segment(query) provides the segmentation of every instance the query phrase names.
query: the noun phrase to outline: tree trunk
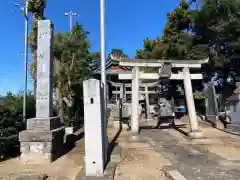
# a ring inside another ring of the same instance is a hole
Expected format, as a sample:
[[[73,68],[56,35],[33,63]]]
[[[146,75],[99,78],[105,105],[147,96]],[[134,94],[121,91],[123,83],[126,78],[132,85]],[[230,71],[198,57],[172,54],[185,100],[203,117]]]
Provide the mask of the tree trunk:
[[[70,95],[67,99],[67,97],[63,97],[63,101],[66,103],[67,107],[67,118],[68,116],[67,122],[70,127],[70,123],[71,121],[73,116],[72,115],[73,103],[72,98]]]
[[[58,86],[56,89],[56,94],[58,105],[57,109],[58,107],[58,115],[60,118],[61,122],[64,122],[64,107],[62,95],[60,91],[60,89]]]

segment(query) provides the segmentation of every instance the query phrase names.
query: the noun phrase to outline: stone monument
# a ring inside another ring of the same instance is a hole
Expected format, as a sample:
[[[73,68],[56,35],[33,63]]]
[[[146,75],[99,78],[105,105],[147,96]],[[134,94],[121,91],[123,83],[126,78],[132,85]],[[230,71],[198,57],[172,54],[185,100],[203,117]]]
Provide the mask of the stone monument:
[[[100,81],[95,79],[84,80],[83,85],[84,103],[85,135],[85,176],[102,176],[103,174],[107,159],[106,154],[107,156],[107,148],[105,143],[107,140],[106,126],[104,121],[103,112],[103,102]]]
[[[38,33],[37,56],[37,80],[36,103],[36,118],[28,119],[27,122],[27,130],[23,131],[19,133],[20,148],[21,154],[20,158],[23,162],[28,163],[34,163],[51,162],[58,157],[62,148],[64,133],[64,128],[60,126],[60,117],[52,117],[53,90],[52,77],[53,70],[52,47],[53,26],[50,20],[39,20],[38,23]]]

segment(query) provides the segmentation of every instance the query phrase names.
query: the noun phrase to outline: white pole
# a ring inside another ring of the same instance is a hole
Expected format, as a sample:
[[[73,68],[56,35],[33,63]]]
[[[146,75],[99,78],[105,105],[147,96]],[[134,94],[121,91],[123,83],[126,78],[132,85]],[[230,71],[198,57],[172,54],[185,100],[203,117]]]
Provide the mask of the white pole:
[[[103,133],[105,141],[105,147],[108,148],[107,128],[107,97],[106,78],[106,52],[105,45],[106,47],[105,40],[105,0],[100,0],[100,31],[101,49],[101,83],[103,95],[103,112],[102,112],[104,124],[103,129],[104,132]],[[107,160],[107,151],[105,151],[105,160]]]
[[[101,43],[101,80],[102,84],[104,87],[104,95],[106,98],[106,54],[105,45],[106,47],[105,42],[105,0],[100,0],[100,29],[101,35],[100,33]]]
[[[23,109],[23,118],[24,122],[26,122],[27,104],[27,77],[28,67],[27,69],[28,61],[28,0],[26,0],[25,5],[24,13],[25,19],[25,40],[24,44],[25,42],[24,58],[24,92]]]

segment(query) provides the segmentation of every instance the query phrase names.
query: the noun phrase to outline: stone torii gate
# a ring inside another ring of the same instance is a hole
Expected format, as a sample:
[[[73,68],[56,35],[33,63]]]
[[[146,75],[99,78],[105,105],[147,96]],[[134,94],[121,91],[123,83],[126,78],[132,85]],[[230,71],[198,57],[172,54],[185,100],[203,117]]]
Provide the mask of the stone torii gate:
[[[118,57],[111,55],[111,58],[114,60],[119,61],[119,65],[122,66],[132,67],[132,73],[119,74],[119,79],[132,79],[132,108],[131,129],[134,135],[139,132],[139,114],[138,110],[139,96],[139,79],[149,79],[156,80],[161,78],[164,74],[164,67],[166,64],[171,65],[169,70],[171,71],[171,68],[181,68],[178,74],[173,74],[171,73],[169,78],[175,80],[183,80],[186,99],[188,109],[188,113],[190,122],[190,131],[188,135],[193,138],[202,138],[202,131],[199,129],[197,119],[194,100],[193,96],[191,80],[196,79],[203,79],[202,74],[190,74],[189,68],[201,68],[201,65],[208,62],[209,58],[202,60],[152,60],[134,59]],[[159,73],[146,73],[140,72],[139,67],[152,67],[159,68]]]

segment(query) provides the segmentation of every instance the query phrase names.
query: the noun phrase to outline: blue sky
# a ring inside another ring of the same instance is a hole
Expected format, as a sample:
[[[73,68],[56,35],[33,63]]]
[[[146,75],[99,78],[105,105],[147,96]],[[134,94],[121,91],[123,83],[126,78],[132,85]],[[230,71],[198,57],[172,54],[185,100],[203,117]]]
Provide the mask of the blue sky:
[[[134,57],[136,49],[142,48],[144,37],[154,38],[162,33],[164,25],[166,22],[166,13],[176,7],[180,0],[106,0],[106,47],[108,53],[113,48],[122,48],[127,55]],[[0,94],[6,93],[8,91],[17,92],[18,90],[23,89],[23,57],[22,53],[24,52],[24,19],[18,8],[13,13],[13,8],[8,2],[12,0],[0,0],[0,18],[1,16],[0,39]],[[90,32],[89,38],[92,45],[91,50],[96,51],[100,49],[100,7],[99,9],[100,0],[47,0],[47,7],[44,15],[54,23],[55,31],[64,31],[69,30],[69,19],[63,15],[70,10],[80,13],[79,17],[74,17],[74,22],[78,21],[85,26],[83,27]],[[32,90],[32,82],[29,74],[29,82],[28,87]],[[16,0],[16,2],[20,3],[24,0]]]

